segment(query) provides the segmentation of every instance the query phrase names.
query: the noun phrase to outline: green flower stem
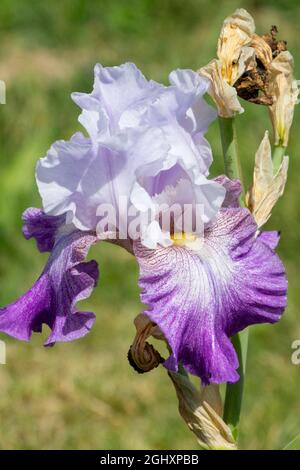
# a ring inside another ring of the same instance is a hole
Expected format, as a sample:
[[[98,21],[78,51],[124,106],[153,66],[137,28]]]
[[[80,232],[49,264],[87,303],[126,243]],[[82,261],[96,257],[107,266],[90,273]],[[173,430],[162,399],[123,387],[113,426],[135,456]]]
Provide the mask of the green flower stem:
[[[237,440],[238,436],[240,416],[242,405],[243,394],[245,377],[248,345],[249,330],[247,329],[232,337],[232,342],[238,357],[239,363],[238,371],[240,378],[238,382],[232,384],[228,383],[226,387],[226,391],[224,407],[223,418],[226,424],[228,424],[232,431],[233,437]]]
[[[281,163],[286,151],[286,148],[282,146],[275,146],[273,154],[273,170],[274,174],[276,174],[281,164]]]
[[[240,378],[238,382],[232,384],[228,383],[226,389],[223,420],[230,426],[234,437],[237,441],[243,394],[247,355],[248,343],[248,330],[243,331],[232,338],[232,342],[236,351],[240,365],[238,371]],[[243,180],[241,166],[238,155],[238,151],[236,130],[234,118],[223,118],[219,117],[219,123],[221,138],[226,176],[232,179],[238,178],[241,182],[243,189]]]
[[[238,178],[243,186],[243,178],[241,166],[238,156],[238,151],[236,129],[234,118],[225,118],[219,117],[219,124],[223,154],[224,159],[225,173],[230,179],[234,179]]]

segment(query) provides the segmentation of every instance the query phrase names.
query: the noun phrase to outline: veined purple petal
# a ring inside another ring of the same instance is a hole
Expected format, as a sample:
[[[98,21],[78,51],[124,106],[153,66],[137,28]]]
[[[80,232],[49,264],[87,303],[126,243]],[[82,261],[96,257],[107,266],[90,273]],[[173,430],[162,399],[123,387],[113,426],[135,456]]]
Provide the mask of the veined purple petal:
[[[83,262],[90,246],[97,241],[94,234],[77,230],[68,234],[60,236],[55,243],[43,273],[31,288],[15,302],[5,307],[0,309],[0,331],[21,340],[29,340],[33,331],[41,332],[43,323],[48,325],[52,331],[45,345],[50,345],[58,341],[69,341],[84,336],[92,327],[95,317],[92,312],[81,312],[76,309],[76,303],[80,300],[88,298],[97,282],[98,276],[98,269],[96,261]],[[42,250],[49,248],[53,240],[52,235],[44,239],[40,230],[41,225],[46,224],[46,234],[50,235],[49,222],[41,212],[39,220],[37,211],[26,212],[27,224],[24,233],[29,236],[35,236]]]
[[[276,231],[267,231],[259,234],[259,240],[264,243],[270,248],[273,250],[276,248],[279,242],[280,238],[280,232]]]
[[[205,384],[210,383],[235,382],[239,377],[237,373],[238,361],[229,337],[251,324],[266,322],[272,323],[278,321],[286,305],[287,282],[283,265],[278,257],[268,245],[255,236],[257,227],[248,209],[221,209],[215,221],[205,232],[203,243],[194,249],[180,246],[174,246],[153,250],[147,249],[138,242],[134,243],[134,251],[140,267],[140,277],[139,284],[142,290],[141,301],[149,306],[146,313],[153,322],[157,323],[169,342],[172,352],[165,364],[170,370],[176,370],[180,361],[188,371],[199,376]]]
[[[43,209],[33,208],[29,208],[22,214],[22,219],[24,223],[22,228],[23,234],[26,239],[35,238],[38,248],[40,252],[50,252],[54,246],[56,234],[58,229],[65,221],[65,215],[57,216],[50,216],[44,213]]]
[[[228,208],[231,207],[240,207],[240,204],[239,199],[241,195],[242,189],[240,181],[238,179],[232,180],[227,177],[228,176],[222,175],[215,178],[214,179],[214,180],[225,188],[226,192],[225,198],[223,202],[222,207]]]

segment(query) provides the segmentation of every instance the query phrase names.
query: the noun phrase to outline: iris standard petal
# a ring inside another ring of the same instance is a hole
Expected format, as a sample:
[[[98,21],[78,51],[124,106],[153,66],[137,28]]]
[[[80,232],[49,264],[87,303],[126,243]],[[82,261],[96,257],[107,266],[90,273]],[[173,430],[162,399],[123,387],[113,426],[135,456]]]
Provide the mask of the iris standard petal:
[[[166,87],[146,79],[134,64],[127,63],[118,67],[108,67],[96,66],[94,88],[91,94],[74,94],[73,99],[84,109],[79,119],[89,132],[88,139],[78,132],[68,141],[59,141],[53,144],[46,156],[37,163],[36,177],[45,212],[50,215],[60,215],[66,213],[67,223],[73,223],[79,230],[95,230],[100,219],[97,213],[98,207],[103,204],[109,204],[114,208],[117,221],[119,221],[120,197],[129,201],[133,190],[141,188],[152,196],[150,181],[162,181],[168,172],[174,174],[173,167],[200,187],[204,202],[206,221],[212,220],[221,205],[223,191],[219,184],[218,197],[214,198],[218,188],[217,184],[206,179],[212,159],[211,148],[203,135],[209,123],[215,115],[202,98],[208,84],[207,80],[188,70],[174,72],[171,76],[171,86]],[[116,228],[124,234],[124,218],[126,214],[121,214],[122,226]]]

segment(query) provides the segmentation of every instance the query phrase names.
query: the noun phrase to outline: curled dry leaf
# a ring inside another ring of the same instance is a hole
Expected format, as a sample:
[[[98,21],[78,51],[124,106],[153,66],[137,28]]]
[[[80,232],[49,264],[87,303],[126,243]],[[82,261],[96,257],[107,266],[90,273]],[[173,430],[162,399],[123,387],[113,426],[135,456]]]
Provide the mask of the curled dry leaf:
[[[136,334],[133,343],[130,347],[128,354],[128,359],[131,366],[139,373],[143,373],[148,372],[155,368],[164,361],[157,350],[150,344],[146,341],[151,335],[157,339],[164,339],[164,338],[158,327],[152,322],[151,322],[147,316],[143,314],[139,314],[134,321],[136,329]]]

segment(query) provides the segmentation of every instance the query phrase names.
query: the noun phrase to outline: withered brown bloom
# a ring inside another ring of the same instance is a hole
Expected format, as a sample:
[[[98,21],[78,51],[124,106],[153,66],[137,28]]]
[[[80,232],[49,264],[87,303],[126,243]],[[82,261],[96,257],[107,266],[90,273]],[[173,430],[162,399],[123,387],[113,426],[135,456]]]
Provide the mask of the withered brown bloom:
[[[277,39],[278,30],[276,26],[271,27],[270,33],[260,36],[255,33],[255,25],[252,17],[245,9],[238,9],[232,15],[225,19],[219,36],[217,52],[217,59],[213,59],[210,63],[200,69],[199,73],[210,80],[209,92],[217,105],[219,116],[227,118],[243,112],[243,108],[239,102],[238,97],[253,103],[265,105],[270,108],[273,124],[278,117],[274,115],[282,102],[289,100],[285,96],[290,95],[289,103],[295,104],[295,92],[296,86],[293,77],[293,68],[289,70],[288,85],[284,82],[284,78],[288,75],[285,70],[283,78],[279,76],[278,64],[285,60],[287,52],[287,46],[286,41]],[[274,126],[276,144],[280,141]]]
[[[134,322],[136,329],[136,334],[128,353],[128,359],[131,366],[139,373],[143,373],[148,372],[155,368],[164,361],[157,350],[150,344],[146,340],[151,336],[157,339],[163,339],[163,336],[157,326],[152,322],[149,319],[146,315],[140,314],[135,318]]]
[[[251,102],[268,106],[272,105],[275,99],[272,88],[272,81],[273,75],[271,71],[273,60],[282,52],[286,50],[286,41],[278,41],[277,36],[278,30],[276,26],[272,26],[269,34],[261,36],[253,33],[250,47],[254,48],[254,53],[252,62],[248,70],[236,81],[234,85],[237,91],[239,97]]]
[[[254,21],[250,14],[244,9],[237,9],[233,15],[225,19],[218,42],[217,59],[213,59],[209,64],[201,68],[198,72],[210,80],[210,85],[209,92],[217,105],[219,116],[227,118],[243,112],[243,109],[239,102],[234,85],[238,79],[248,71],[249,67],[253,60],[254,49],[250,47],[251,39],[255,29]]]

